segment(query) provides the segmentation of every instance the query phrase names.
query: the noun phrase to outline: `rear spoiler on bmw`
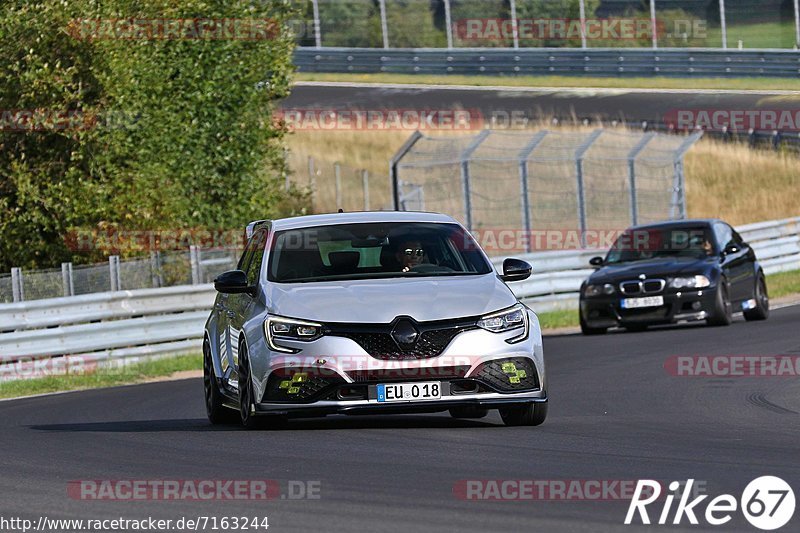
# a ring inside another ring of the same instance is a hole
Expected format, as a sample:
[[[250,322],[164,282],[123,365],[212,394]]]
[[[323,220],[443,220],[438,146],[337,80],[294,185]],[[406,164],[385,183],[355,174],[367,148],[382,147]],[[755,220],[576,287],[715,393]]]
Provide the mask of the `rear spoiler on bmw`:
[[[246,240],[249,240],[252,236],[256,228],[261,225],[271,221],[267,219],[259,220],[250,222],[245,228],[245,232]]]

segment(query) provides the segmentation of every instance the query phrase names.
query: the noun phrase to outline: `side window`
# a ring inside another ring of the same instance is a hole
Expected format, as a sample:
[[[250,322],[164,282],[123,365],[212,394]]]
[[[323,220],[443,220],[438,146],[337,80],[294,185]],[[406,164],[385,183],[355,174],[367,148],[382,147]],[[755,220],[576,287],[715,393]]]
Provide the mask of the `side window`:
[[[249,286],[254,286],[258,283],[260,271],[265,251],[267,232],[265,231],[259,231],[253,238],[254,244],[254,248],[251,259],[245,271],[246,272]]]
[[[258,238],[258,234],[254,234],[247,243],[238,263],[237,268],[239,270],[246,271],[247,267],[251,261],[257,242]]]
[[[744,241],[740,234],[734,230],[732,230],[733,239],[736,244],[740,246],[744,245]]]
[[[714,227],[714,233],[719,246],[720,250],[724,250],[733,240],[733,231],[731,227],[726,224],[722,223],[717,223]]]

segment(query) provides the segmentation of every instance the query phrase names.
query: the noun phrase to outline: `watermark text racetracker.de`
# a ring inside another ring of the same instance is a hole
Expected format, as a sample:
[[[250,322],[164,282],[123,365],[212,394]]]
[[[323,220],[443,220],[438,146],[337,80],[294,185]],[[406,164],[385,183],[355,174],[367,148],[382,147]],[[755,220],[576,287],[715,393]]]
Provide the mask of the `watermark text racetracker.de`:
[[[453,495],[458,499],[470,501],[542,501],[546,502],[565,501],[629,501],[636,493],[638,480],[608,479],[473,479],[456,481],[453,486]],[[695,496],[705,491],[705,483],[696,483],[691,488]],[[652,486],[646,489],[647,496],[651,496],[656,492]]]
[[[109,531],[236,531],[240,530],[256,531],[269,530],[269,516],[217,516],[199,515],[190,517],[185,516],[172,519],[157,518],[150,516],[143,518],[118,517],[114,518],[54,518],[46,516],[40,516],[36,519],[0,516],[0,531],[25,533],[33,531],[41,533],[71,533],[83,531],[97,533]]]
[[[720,378],[771,377],[783,377],[796,378],[800,376],[800,356],[794,355],[741,355],[677,355],[667,358],[664,364],[665,371],[670,375],[676,377]]]
[[[240,500],[253,501],[278,500],[321,500],[321,481],[317,480],[235,479],[116,479],[87,480],[74,480],[67,483],[67,494],[70,499],[85,501],[222,501]]]

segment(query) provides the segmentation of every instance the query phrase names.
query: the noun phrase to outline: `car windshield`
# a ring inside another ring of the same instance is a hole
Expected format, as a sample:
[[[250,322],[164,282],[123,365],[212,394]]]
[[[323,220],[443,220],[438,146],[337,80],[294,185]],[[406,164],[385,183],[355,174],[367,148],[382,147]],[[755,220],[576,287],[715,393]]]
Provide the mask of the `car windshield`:
[[[276,231],[270,253],[268,279],[275,282],[310,282],[351,279],[371,279],[395,277],[451,276],[485,274],[492,272],[493,268],[485,259],[472,237],[457,224],[404,222],[400,223],[356,223]]]
[[[709,229],[704,227],[675,227],[671,228],[640,228],[626,231],[619,237],[610,250],[604,264],[613,264],[649,260],[668,257],[683,257],[700,259],[713,255],[714,250]]]

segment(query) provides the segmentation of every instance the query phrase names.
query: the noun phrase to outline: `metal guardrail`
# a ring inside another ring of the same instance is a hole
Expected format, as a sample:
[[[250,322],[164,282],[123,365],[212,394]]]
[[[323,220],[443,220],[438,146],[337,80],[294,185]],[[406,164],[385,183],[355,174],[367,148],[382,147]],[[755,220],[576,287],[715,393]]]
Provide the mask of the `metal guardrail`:
[[[594,48],[588,49],[568,48],[512,49],[504,48],[412,49],[336,48],[314,48],[298,47],[294,54],[294,62],[300,72],[335,73],[392,73],[415,74],[541,75],[600,76],[630,77],[635,76],[700,77],[777,77],[796,78],[800,76],[800,55],[797,51],[776,49],[758,50],[747,50],[692,48],[646,49],[636,48]]]
[[[111,292],[0,305],[0,381],[40,376],[50,371],[68,356],[78,359],[82,365],[116,366],[148,357],[200,351],[204,324],[215,295],[212,285],[205,284]],[[510,285],[516,295],[539,312],[577,307],[579,285],[592,271],[588,264],[590,257],[603,254],[603,249],[538,252],[516,256],[532,262],[535,273],[528,280]],[[800,217],[752,224],[737,228],[743,237],[752,245],[767,273],[800,269]],[[496,268],[500,268],[504,257],[493,259]]]

